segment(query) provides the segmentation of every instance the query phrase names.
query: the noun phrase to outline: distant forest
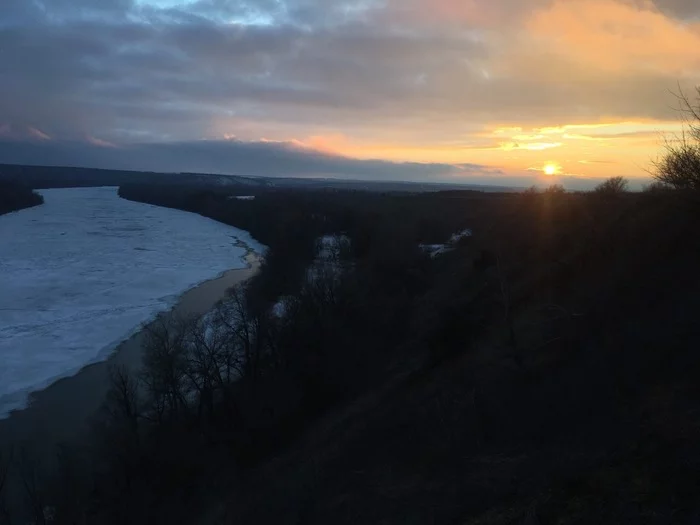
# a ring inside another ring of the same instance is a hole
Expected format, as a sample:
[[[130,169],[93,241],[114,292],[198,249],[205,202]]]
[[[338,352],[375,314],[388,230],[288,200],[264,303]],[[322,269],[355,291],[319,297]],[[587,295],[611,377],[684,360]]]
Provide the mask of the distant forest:
[[[43,204],[43,197],[22,184],[0,180],[0,215],[25,208]]]
[[[248,193],[272,188],[283,189],[324,189],[344,190],[426,192],[454,189],[478,189],[484,191],[502,191],[506,188],[495,186],[471,186],[467,184],[450,184],[423,182],[379,181],[348,180],[325,178],[249,177],[251,176],[192,173],[167,173],[55,166],[5,165],[0,163],[0,180],[20,181],[24,184],[37,189],[71,187],[119,186],[136,184],[143,185],[163,185],[191,189],[196,188],[229,187],[240,186],[246,188]]]
[[[128,184],[151,184],[186,185],[191,188],[201,184],[210,186],[217,183],[217,176],[211,175],[177,173],[161,173],[72,167],[50,166],[6,165],[0,163],[0,182],[7,181],[19,182],[35,189],[109,186],[118,186]],[[229,177],[222,177],[220,182],[229,182]]]

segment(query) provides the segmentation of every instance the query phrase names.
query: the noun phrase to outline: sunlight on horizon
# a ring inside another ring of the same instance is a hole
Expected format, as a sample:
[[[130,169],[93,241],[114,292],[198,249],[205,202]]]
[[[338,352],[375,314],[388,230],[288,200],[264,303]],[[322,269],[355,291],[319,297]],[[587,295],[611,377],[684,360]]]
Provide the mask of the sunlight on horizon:
[[[493,169],[504,169],[511,173],[524,176],[530,171],[538,171],[549,176],[573,176],[585,178],[602,178],[619,175],[631,177],[648,177],[647,169],[662,149],[664,136],[681,131],[681,122],[648,120],[565,124],[561,125],[511,126],[501,124],[469,132],[457,137],[442,134],[426,145],[421,129],[414,131],[405,129],[389,130],[381,136],[362,130],[354,136],[324,130],[317,134],[296,138],[283,129],[273,131],[263,139],[260,133],[235,135],[242,140],[273,140],[327,153],[366,160],[379,159],[425,163],[438,162],[453,164],[474,163]],[[227,127],[225,121],[217,126],[212,139],[230,138],[235,134],[219,131]],[[558,160],[552,161],[553,152]]]
[[[559,171],[559,167],[555,164],[546,164],[543,169],[543,172],[547,175],[551,176],[556,175]]]

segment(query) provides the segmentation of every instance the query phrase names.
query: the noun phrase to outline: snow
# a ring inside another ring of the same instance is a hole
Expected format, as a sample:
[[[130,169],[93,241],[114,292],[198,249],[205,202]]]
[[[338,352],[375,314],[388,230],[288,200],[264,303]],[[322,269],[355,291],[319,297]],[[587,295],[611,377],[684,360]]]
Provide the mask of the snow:
[[[316,256],[306,271],[306,278],[308,282],[312,283],[324,277],[331,277],[335,279],[339,278],[347,264],[341,258],[343,251],[349,249],[351,244],[351,240],[348,236],[340,234],[334,234],[332,235],[325,235],[316,239],[315,248]]]
[[[334,261],[340,258],[342,251],[350,246],[350,239],[346,235],[338,234],[326,235],[319,237],[316,241],[316,247],[317,259],[321,261],[325,261],[329,262]]]
[[[464,239],[472,236],[473,234],[471,229],[466,229],[451,235],[447,243],[439,244],[419,244],[419,248],[428,254],[433,258],[445,253],[447,253],[455,249],[455,245]]]
[[[271,313],[274,317],[279,319],[283,318],[287,315],[289,308],[289,304],[292,299],[288,297],[281,297],[271,308]]]
[[[450,240],[450,244],[455,244],[462,240],[463,239],[469,237],[471,237],[473,234],[471,229],[466,229],[451,235]]]
[[[430,255],[432,258],[452,250],[453,249],[450,245],[446,244],[420,244],[419,248]]]
[[[117,197],[117,188],[43,189],[44,205],[0,216],[0,416],[25,405],[28,393],[45,387],[57,379],[74,373],[87,364],[105,359],[119,342],[129,337],[158,312],[169,309],[181,293],[203,281],[211,279],[230,269],[245,267],[246,246],[261,254],[265,249],[246,232],[194,214],[124,200]]]
[[[226,200],[241,200],[250,201],[255,200],[255,196],[230,196],[226,198],[228,199]]]

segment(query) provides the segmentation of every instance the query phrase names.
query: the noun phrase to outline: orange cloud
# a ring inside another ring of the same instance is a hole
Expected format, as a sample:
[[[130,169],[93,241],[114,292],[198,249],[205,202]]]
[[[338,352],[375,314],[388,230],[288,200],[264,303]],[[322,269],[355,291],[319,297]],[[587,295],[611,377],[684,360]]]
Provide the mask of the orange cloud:
[[[322,135],[313,135],[302,141],[307,147],[327,153],[338,154],[347,154],[348,151],[356,148],[357,146],[350,141],[347,137],[341,134],[335,133],[336,134]]]
[[[50,136],[39,129],[34,127],[28,127],[27,130],[28,133],[31,137],[36,138],[42,140],[51,140]]]
[[[115,148],[118,146],[117,145],[111,142],[91,136],[87,136],[86,138],[87,142],[91,144],[96,146],[103,147]]]
[[[611,71],[630,70],[659,71],[678,76],[697,73],[700,68],[700,23],[684,23],[666,16],[647,2],[634,2],[615,0],[557,0],[551,7],[536,12],[524,23],[528,36],[536,43],[556,53],[563,54],[580,68],[589,67]]]

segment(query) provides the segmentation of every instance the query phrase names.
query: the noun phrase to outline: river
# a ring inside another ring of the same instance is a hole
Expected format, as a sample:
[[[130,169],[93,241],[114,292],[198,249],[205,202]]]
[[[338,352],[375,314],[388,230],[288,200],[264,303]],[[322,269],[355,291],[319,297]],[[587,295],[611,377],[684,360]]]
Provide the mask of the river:
[[[14,408],[9,417],[0,420],[0,449],[11,443],[25,443],[35,449],[50,451],[55,444],[71,439],[86,429],[91,415],[100,407],[109,386],[109,366],[116,365],[137,368],[141,362],[142,326],[156,315],[205,314],[236,284],[252,277],[259,267],[257,254],[265,249],[245,232],[193,214],[119,199],[116,188],[87,188],[79,189],[44,190],[45,205],[0,217],[0,399],[5,401],[3,408]]]
[[[44,205],[0,216],[0,417],[25,405],[29,392],[44,388],[60,378],[74,374],[85,365],[106,359],[117,345],[159,312],[169,309],[183,292],[228,270],[248,267],[244,258],[248,249],[260,252],[263,248],[246,232],[195,214],[128,201],[118,197],[116,188],[43,189]]]

